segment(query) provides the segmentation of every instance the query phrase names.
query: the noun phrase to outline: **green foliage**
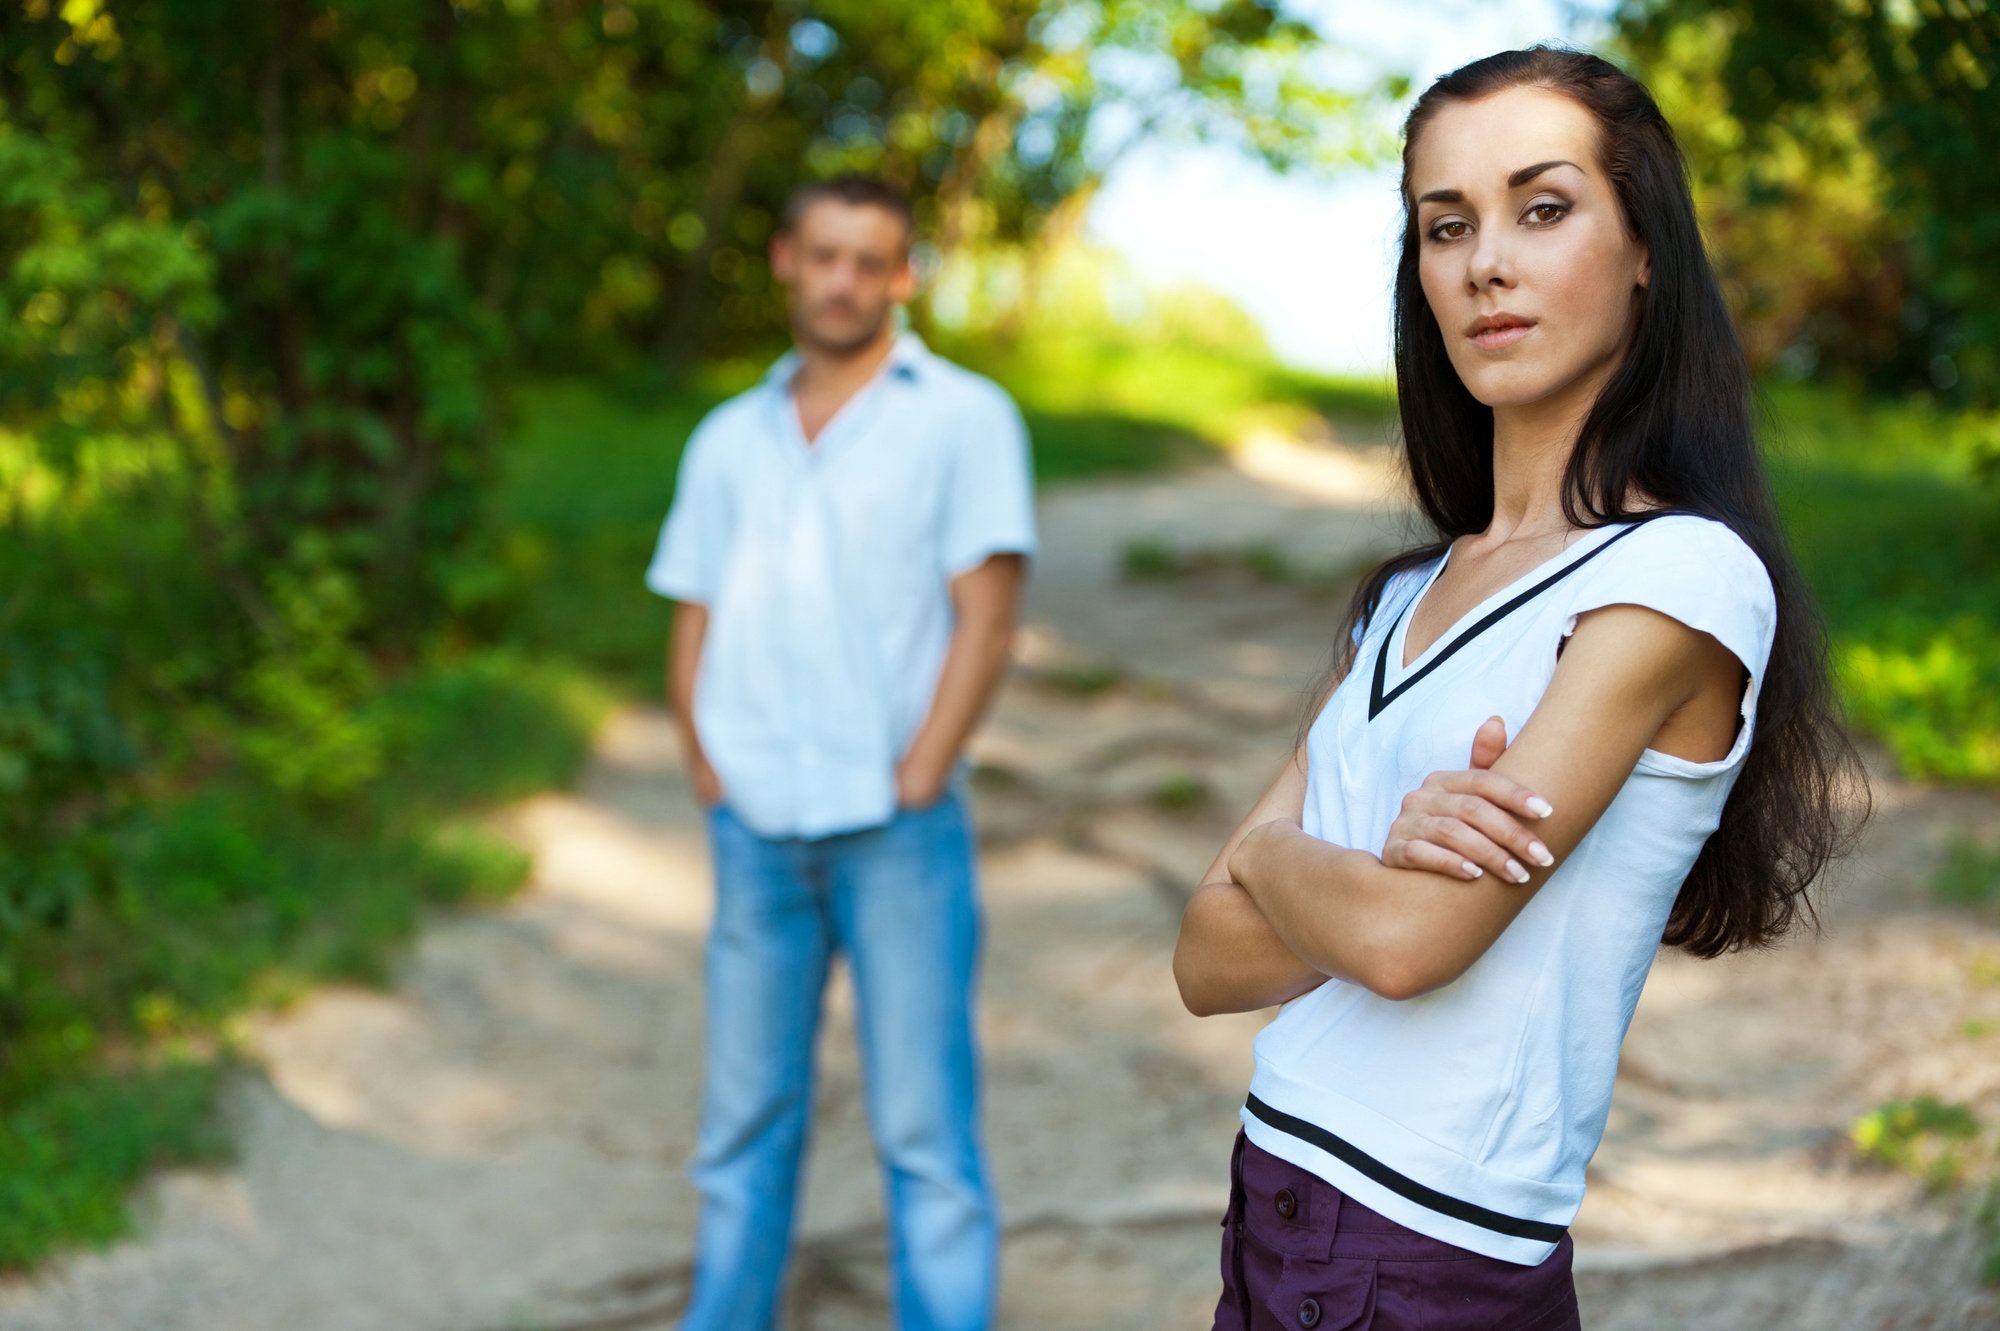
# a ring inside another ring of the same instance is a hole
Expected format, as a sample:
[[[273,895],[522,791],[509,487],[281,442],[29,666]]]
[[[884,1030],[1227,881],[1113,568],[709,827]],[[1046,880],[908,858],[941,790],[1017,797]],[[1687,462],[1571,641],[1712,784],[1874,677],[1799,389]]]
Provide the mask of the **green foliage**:
[[[1739,9],[1693,4],[1632,6],[1645,18],[1628,22],[1625,35],[1651,88],[1687,150],[1696,202],[1752,365],[1798,378],[1819,367],[1870,368],[1895,355],[1902,286],[1899,237],[1887,196],[1889,181],[1865,131],[1873,102],[1872,85],[1851,65],[1829,73],[1843,78],[1842,94],[1759,117],[1744,114],[1731,98],[1734,64],[1745,21]]]
[[[1212,798],[1212,792],[1199,780],[1183,772],[1174,772],[1163,778],[1154,791],[1152,802],[1162,811],[1170,813],[1188,813],[1205,806]]]
[[[1315,594],[1346,594],[1360,576],[1380,559],[1380,554],[1365,554],[1353,561],[1318,569],[1301,567],[1284,549],[1261,541],[1234,548],[1178,548],[1167,542],[1150,538],[1127,543],[1120,554],[1121,575],[1132,581],[1152,581],[1239,570],[1262,583],[1292,587]]]
[[[231,1014],[332,978],[378,983],[425,906],[498,900],[525,880],[527,859],[473,820],[481,808],[568,780],[609,700],[594,683],[570,670],[491,651],[456,661],[438,661],[386,685],[362,707],[360,719],[380,749],[381,773],[344,799],[302,798],[275,785],[251,763],[216,774],[191,789],[128,804],[102,826],[93,871],[55,913],[19,918],[0,941],[0,1199],[1,1265],[31,1259],[59,1239],[95,1241],[120,1233],[118,1194],[147,1164],[204,1158],[205,1104],[220,1033]],[[172,1073],[106,1070],[115,1050],[182,1048],[192,1061]]]
[[[39,921],[60,920],[88,893],[95,858],[104,852],[92,826],[113,784],[131,768],[136,758],[129,738],[111,711],[102,664],[59,640],[33,646],[19,638],[0,638],[0,823],[10,854],[0,862],[0,936]]]
[[[169,1061],[158,1068],[127,1076],[91,1076],[42,1093],[0,1115],[0,1270],[28,1266],[64,1243],[106,1243],[128,1231],[125,1192],[146,1170],[168,1164],[197,1164],[223,1159],[227,1146],[214,1124],[210,1106],[219,1069],[200,1062]]]
[[[1961,619],[1937,627],[1931,634],[1902,648],[1853,642],[1841,650],[1838,665],[1853,720],[1886,739],[1904,771],[1953,781],[1990,782],[2000,777],[2000,676],[2000,634],[1985,620]]]
[[[1960,1181],[1972,1161],[1980,1133],[1979,1121],[1967,1105],[1943,1102],[1927,1094],[1911,1100],[1889,1102],[1857,1118],[1850,1131],[1851,1141],[1864,1157],[1914,1175],[1934,1190],[1942,1190]]]
[[[1042,683],[1058,692],[1077,697],[1091,697],[1110,691],[1125,680],[1124,672],[1115,665],[1100,663],[1087,663],[1045,670],[1039,677]]]
[[[1991,903],[2000,893],[2000,848],[1988,846],[1969,833],[1963,833],[1950,840],[1945,857],[1933,879],[1933,892],[1937,899],[1948,904],[1977,906]]]
[[[1753,352],[1774,357],[1790,343],[1789,370],[1809,373],[1823,351],[1828,364],[1868,374],[1879,387],[1936,389],[1991,406],[2000,399],[2000,181],[1989,167],[1990,144],[2000,140],[2000,13],[1984,3],[1886,0],[1632,0],[1623,7],[1623,38],[1689,143],[1706,218],[1737,289]]]
[[[2000,777],[2000,554],[2000,493],[1979,481],[1978,466],[1993,419],[1980,413],[1946,413],[1921,401],[1899,404],[1872,403],[1847,392],[1795,388],[1773,397],[1777,439],[1773,474],[1792,543],[1832,629],[1843,694],[1852,719],[1884,741],[1909,776],[1984,783]]]
[[[480,547],[492,572],[481,600],[462,609],[461,616],[537,656],[558,657],[588,667],[635,694],[657,697],[661,684],[669,607],[641,581],[672,497],[682,446],[704,412],[723,396],[717,384],[641,384],[618,392],[574,380],[533,385],[516,394],[514,412],[518,423],[500,460],[489,534]]]
[[[1157,471],[1215,456],[1215,444],[1196,435],[1159,422],[1106,413],[1082,411],[1071,414],[1034,410],[1025,413],[1033,450],[1033,461],[1037,482],[1056,483],[1099,476]]]
[[[1169,542],[1156,538],[1147,538],[1128,543],[1121,552],[1120,567],[1123,576],[1132,580],[1156,580],[1177,576],[1183,572],[1181,553]]]

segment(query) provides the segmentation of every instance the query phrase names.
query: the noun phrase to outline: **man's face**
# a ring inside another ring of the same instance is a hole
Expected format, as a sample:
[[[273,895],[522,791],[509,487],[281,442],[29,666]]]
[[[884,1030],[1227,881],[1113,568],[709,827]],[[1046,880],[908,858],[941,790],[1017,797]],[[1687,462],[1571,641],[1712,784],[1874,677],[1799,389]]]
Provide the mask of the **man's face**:
[[[870,205],[851,205],[836,199],[819,199],[807,208],[793,231],[778,233],[772,240],[770,256],[773,276],[788,289],[794,338],[801,346],[838,354],[859,350],[879,336],[895,305],[909,301],[916,293],[916,278],[908,256],[909,236],[903,220],[888,210]]]

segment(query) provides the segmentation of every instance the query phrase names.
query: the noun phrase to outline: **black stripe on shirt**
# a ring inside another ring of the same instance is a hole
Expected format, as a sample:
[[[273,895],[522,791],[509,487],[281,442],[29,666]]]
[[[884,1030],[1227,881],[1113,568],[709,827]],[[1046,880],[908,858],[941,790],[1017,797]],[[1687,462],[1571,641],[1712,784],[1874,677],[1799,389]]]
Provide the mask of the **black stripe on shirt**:
[[[1669,516],[1674,510],[1658,510],[1639,517],[1623,530],[1579,558],[1491,612],[1459,635],[1435,657],[1385,695],[1383,691],[1388,651],[1396,630],[1415,602],[1405,608],[1383,637],[1375,665],[1370,696],[1369,717],[1370,722],[1390,703],[1420,681],[1480,634],[1638,529],[1640,525],[1657,517]]]
[[[1404,1175],[1323,1128],[1270,1107],[1252,1094],[1245,1103],[1249,1111],[1262,1122],[1321,1150],[1398,1195],[1443,1215],[1509,1236],[1549,1243],[1559,1243],[1567,1227],[1509,1216],[1442,1193]]]

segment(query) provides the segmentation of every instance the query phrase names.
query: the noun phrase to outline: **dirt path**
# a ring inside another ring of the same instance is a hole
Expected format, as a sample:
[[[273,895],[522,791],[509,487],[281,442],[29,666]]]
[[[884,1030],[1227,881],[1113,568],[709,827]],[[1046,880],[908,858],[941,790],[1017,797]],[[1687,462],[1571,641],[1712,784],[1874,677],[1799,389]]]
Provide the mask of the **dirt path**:
[[[327,990],[254,1030],[268,1076],[242,1078],[228,1099],[243,1149],[234,1169],[164,1176],[147,1189],[141,1238],[0,1286],[0,1329],[27,1331],[541,1331],[667,1327],[684,1297],[695,1201],[681,1171],[693,1143],[699,1076],[699,951],[709,892],[702,841],[663,715],[638,709],[614,720],[578,792],[528,800],[506,819],[538,856],[534,888],[508,910],[433,921],[393,994]],[[1400,530],[1368,458],[1261,440],[1223,467],[1155,481],[1074,486],[1051,495],[1020,670],[974,750],[990,927],[984,1010],[991,1142],[1008,1221],[1003,1322],[1010,1328],[1203,1328],[1215,1294],[1216,1220],[1257,1017],[1194,1021],[1175,1002],[1167,961],[1185,890],[1294,738],[1302,684],[1320,668],[1336,603],[1319,585]],[[2000,926],[1927,906],[1923,885],[1948,829],[1997,817],[1993,801],[1888,788],[1866,855],[1851,868],[1824,940],[1769,956],[1706,964],[1662,958],[1629,1041],[1611,1126],[1577,1230],[1587,1324],[1619,1331],[1993,1326],[2000,1318],[1973,1279],[1973,1232],[1901,1176],[1857,1165],[1841,1134],[1856,1114],[1884,1099],[1929,1091],[2000,1117],[2000,1038],[1965,1035],[1974,1017],[2000,1032]],[[843,989],[835,988],[792,1325],[822,1331],[885,1326],[880,1209]],[[1136,583],[1120,577],[1120,558],[1136,542],[1178,549],[1180,574]]]

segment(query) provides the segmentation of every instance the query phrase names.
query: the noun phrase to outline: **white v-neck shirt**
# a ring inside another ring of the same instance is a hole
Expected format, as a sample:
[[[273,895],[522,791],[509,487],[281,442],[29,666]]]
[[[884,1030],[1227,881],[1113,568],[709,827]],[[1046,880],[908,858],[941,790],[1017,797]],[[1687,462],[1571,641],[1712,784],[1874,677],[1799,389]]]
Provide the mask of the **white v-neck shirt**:
[[[1583,612],[1617,603],[1646,606],[1715,636],[1749,672],[1737,740],[1724,759],[1700,764],[1649,749],[1598,822],[1488,951],[1451,985],[1400,1003],[1335,979],[1289,1003],[1255,1041],[1256,1070],[1242,1118],[1249,1139],[1410,1228],[1480,1254],[1535,1265],[1552,1253],[1582,1202],[1586,1167],[1604,1132],[1620,1047],[1679,889],[1720,815],[1752,741],[1755,706],[1776,628],[1775,596],[1761,560],[1726,525],[1677,514],[1587,532],[1559,556],[1474,608],[1406,666],[1402,665],[1411,610],[1443,569],[1443,558],[1391,580],[1360,638],[1355,665],[1309,730],[1303,830],[1335,844],[1380,855],[1403,797],[1433,771],[1464,769],[1478,725],[1497,713],[1515,736],[1538,705],[1554,673],[1559,645]]]

